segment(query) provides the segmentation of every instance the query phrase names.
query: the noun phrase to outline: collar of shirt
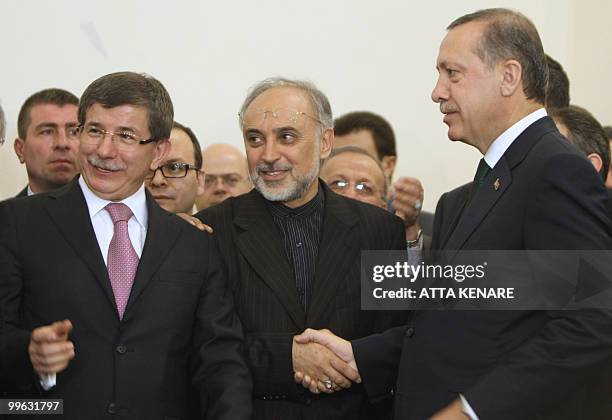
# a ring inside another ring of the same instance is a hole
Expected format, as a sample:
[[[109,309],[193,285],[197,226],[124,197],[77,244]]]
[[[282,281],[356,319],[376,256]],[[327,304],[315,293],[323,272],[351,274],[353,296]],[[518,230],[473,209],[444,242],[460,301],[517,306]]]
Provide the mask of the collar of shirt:
[[[31,196],[35,194],[32,190],[30,186],[29,185],[28,183],[27,190],[27,196]]]
[[[128,206],[132,212],[134,217],[142,229],[146,230],[148,221],[148,213],[146,205],[146,197],[143,183],[142,185],[134,194],[120,201],[118,201]],[[100,198],[91,190],[85,182],[82,176],[79,176],[79,184],[82,190],[89,210],[90,218],[94,217],[101,211],[105,211],[104,209],[107,204],[111,203],[111,201]]]
[[[114,232],[114,226],[110,215],[104,208],[110,201],[102,199],[94,194],[84,181],[82,177],[79,177],[79,184],[83,193],[88,209],[92,226],[105,264],[107,264],[108,251]],[[147,233],[148,219],[148,211],[146,205],[146,197],[144,186],[141,186],[135,194],[120,201],[128,206],[132,211],[133,215],[128,222],[128,234],[133,247],[139,257],[141,257]]]
[[[286,206],[280,202],[274,202],[268,201],[270,211],[273,217],[286,218],[291,216],[296,217],[309,217],[316,211],[322,209],[324,206],[324,192],[319,182],[317,193],[313,199],[301,206],[296,208],[291,208]]]
[[[493,142],[485,154],[484,158],[489,167],[493,169],[503,155],[513,142],[518,138],[520,134],[532,124],[543,117],[547,116],[547,112],[544,108],[540,108],[517,122],[505,131],[496,139]]]

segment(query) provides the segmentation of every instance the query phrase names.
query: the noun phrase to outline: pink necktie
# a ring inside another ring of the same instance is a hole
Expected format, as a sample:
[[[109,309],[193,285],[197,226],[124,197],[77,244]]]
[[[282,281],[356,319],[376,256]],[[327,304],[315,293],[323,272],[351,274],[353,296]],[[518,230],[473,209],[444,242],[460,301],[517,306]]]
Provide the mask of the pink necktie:
[[[122,319],[129,297],[137,268],[139,262],[139,258],[133,247],[128,234],[128,221],[133,214],[129,207],[122,203],[110,203],[104,208],[110,215],[114,225],[114,232],[109,246],[108,253],[107,263],[109,275],[120,319]]]

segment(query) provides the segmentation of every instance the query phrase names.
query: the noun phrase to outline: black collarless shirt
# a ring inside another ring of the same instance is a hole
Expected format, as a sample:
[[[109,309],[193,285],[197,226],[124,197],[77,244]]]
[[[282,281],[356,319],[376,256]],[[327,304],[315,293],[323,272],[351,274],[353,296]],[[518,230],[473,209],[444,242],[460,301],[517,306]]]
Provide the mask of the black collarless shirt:
[[[279,202],[267,202],[275,225],[278,229],[284,244],[285,252],[292,268],[299,299],[305,311],[308,311],[315,271],[323,218],[325,196],[320,184],[315,197],[307,203],[297,208],[290,208]]]

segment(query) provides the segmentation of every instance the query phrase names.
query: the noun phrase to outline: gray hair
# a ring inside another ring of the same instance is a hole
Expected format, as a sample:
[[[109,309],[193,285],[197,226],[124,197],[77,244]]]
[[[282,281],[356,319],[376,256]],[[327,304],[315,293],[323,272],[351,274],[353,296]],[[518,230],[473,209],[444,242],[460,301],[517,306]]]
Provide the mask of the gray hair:
[[[240,109],[240,115],[243,115],[246,110],[253,100],[266,91],[273,88],[280,87],[290,87],[299,89],[306,92],[311,103],[317,114],[317,118],[321,123],[324,129],[329,129],[333,128],[333,117],[330,104],[326,96],[311,82],[299,80],[295,80],[279,77],[271,77],[263,80],[252,86]]]
[[[6,127],[6,122],[4,112],[0,104],[0,145],[4,144],[5,139]]]

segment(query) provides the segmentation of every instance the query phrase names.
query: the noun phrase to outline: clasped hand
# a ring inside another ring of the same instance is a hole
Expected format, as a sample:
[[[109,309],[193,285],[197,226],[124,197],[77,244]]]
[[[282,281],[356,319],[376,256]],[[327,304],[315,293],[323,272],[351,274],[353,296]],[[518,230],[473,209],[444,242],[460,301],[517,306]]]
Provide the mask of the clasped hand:
[[[307,329],[301,334],[294,337],[292,353],[295,381],[316,394],[322,393],[332,393],[339,390],[350,388],[352,382],[360,383],[361,379],[354,358],[350,342],[334,335],[331,331]]]

